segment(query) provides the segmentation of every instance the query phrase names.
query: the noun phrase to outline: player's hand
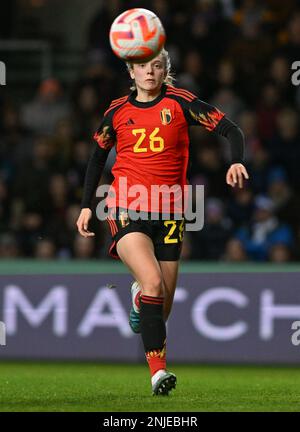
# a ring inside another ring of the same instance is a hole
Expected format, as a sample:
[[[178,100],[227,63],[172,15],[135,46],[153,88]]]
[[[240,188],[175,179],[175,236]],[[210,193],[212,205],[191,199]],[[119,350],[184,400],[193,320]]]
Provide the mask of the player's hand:
[[[239,187],[241,188],[243,187],[243,183],[244,177],[249,180],[249,176],[246,169],[243,164],[239,163],[236,163],[231,165],[227,172],[226,177],[226,182],[233,187],[238,183]]]
[[[78,230],[78,231],[82,236],[86,238],[95,236],[95,233],[88,230],[88,225],[90,220],[92,216],[92,211],[88,208],[83,208],[76,223]]]

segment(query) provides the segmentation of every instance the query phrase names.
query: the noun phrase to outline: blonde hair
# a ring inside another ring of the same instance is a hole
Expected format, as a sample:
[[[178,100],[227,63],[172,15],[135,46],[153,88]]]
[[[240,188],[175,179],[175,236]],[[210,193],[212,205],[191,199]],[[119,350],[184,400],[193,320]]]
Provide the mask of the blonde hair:
[[[163,59],[166,73],[165,79],[164,79],[163,83],[173,86],[174,85],[175,77],[173,73],[171,73],[171,62],[170,57],[168,51],[163,48],[159,54],[160,55],[161,53]],[[133,62],[126,62],[126,65],[129,72],[134,69],[133,68]],[[129,89],[133,91],[136,90],[136,86],[134,81],[132,85]]]

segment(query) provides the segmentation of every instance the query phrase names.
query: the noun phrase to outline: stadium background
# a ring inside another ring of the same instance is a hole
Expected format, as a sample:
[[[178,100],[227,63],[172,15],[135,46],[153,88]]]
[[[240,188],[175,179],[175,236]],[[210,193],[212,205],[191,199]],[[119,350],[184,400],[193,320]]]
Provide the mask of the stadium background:
[[[92,229],[96,231],[96,239],[84,239],[77,234],[75,223],[79,213],[85,169],[93,143],[91,138],[112,98],[127,94],[130,82],[125,66],[111,54],[108,42],[108,30],[113,19],[122,11],[132,7],[146,7],[157,13],[165,26],[177,86],[183,86],[224,111],[244,131],[246,142],[246,165],[251,179],[242,190],[229,188],[224,181],[229,159],[227,142],[198,128],[191,128],[191,183],[205,185],[205,226],[200,232],[185,236],[177,302],[169,323],[169,355],[172,361],[203,363],[300,363],[299,347],[292,344],[291,322],[300,319],[299,294],[300,222],[299,120],[300,87],[292,84],[292,63],[300,59],[300,4],[296,1],[215,0],[173,1],[89,1],[84,3],[78,0],[15,0],[1,2],[0,29],[0,60],[6,64],[6,85],[0,87],[0,318],[7,325],[6,346],[0,346],[4,380],[19,373],[27,386],[28,368],[3,361],[9,359],[43,360],[50,359],[144,362],[141,344],[134,334],[129,335],[126,320],[130,304],[129,291],[130,277],[123,266],[107,257],[109,237],[106,225],[93,220]],[[300,379],[298,368],[290,368],[268,374],[267,369],[243,371],[245,386],[261,374],[270,382],[270,409],[283,407],[282,390],[272,399],[274,386],[279,381],[290,390],[286,395],[298,400],[299,394],[294,386]],[[78,329],[92,309],[97,316],[85,334]],[[111,153],[102,183],[111,181],[110,170],[115,156]],[[11,398],[4,398],[8,410],[14,403],[15,394],[12,385]],[[201,381],[215,372],[199,368]],[[208,326],[204,330],[194,317],[201,316]],[[123,331],[115,324],[118,316],[123,316]],[[220,388],[226,385],[226,375],[220,374]],[[230,394],[221,409],[230,408]],[[209,296],[212,301],[204,312],[203,305]],[[238,373],[238,369],[226,369],[231,377]],[[237,401],[235,409],[250,408]],[[32,377],[38,377],[40,372],[32,367]],[[229,329],[238,331],[230,340]],[[40,405],[31,405],[45,410],[44,399]],[[116,282],[116,291],[106,287]],[[264,400],[257,403],[256,409],[263,407]],[[105,380],[105,366],[100,379]],[[216,389],[210,399],[215,402]],[[203,408],[221,407],[207,404]],[[212,384],[208,377],[207,388]]]
[[[251,178],[243,190],[229,188],[224,180],[228,159],[227,147],[221,140],[196,128],[191,130],[192,150],[191,183],[204,184],[206,197],[206,222],[203,230],[192,236],[185,235],[184,260],[261,261],[286,262],[300,259],[300,202],[298,192],[300,185],[299,158],[300,154],[299,133],[300,88],[291,84],[291,65],[299,57],[300,37],[300,14],[296,8],[296,2],[258,1],[191,1],[187,4],[181,1],[107,2],[91,1],[83,8],[80,1],[23,1],[7,2],[7,17],[2,5],[0,57],[7,64],[7,87],[1,86],[1,184],[1,223],[0,256],[4,258],[26,257],[66,259],[106,258],[108,237],[106,224],[93,223],[97,233],[96,240],[85,240],[77,235],[75,221],[78,215],[84,175],[92,143],[91,138],[110,100],[128,93],[129,79],[123,63],[116,59],[109,48],[108,31],[113,18],[122,10],[140,4],[157,12],[164,24],[168,37],[167,47],[171,55],[178,86],[183,86],[217,106],[243,129],[246,139],[246,164]],[[108,182],[112,156],[104,180]]]

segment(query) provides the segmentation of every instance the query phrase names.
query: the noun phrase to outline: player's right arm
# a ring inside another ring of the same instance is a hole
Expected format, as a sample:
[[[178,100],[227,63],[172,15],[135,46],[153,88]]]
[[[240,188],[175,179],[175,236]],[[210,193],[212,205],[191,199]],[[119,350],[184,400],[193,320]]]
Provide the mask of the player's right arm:
[[[81,205],[81,211],[76,224],[80,234],[85,237],[90,237],[96,235],[88,229],[89,222],[92,216],[91,203],[102,174],[108,155],[115,142],[115,133],[112,124],[112,115],[105,115],[101,124],[94,136],[96,143],[95,148],[94,148],[89,160],[84,182],[83,195]]]

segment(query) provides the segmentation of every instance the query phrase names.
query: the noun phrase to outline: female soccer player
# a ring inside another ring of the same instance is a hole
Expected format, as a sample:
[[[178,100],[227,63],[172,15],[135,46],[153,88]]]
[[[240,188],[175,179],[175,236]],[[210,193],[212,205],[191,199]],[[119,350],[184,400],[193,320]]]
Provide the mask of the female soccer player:
[[[129,269],[135,280],[131,288],[133,305],[130,315],[130,324],[133,331],[141,334],[150,371],[153,395],[166,394],[176,386],[176,376],[166,370],[166,321],[170,313],[175,292],[184,227],[183,191],[186,179],[189,151],[188,125],[198,125],[227,138],[231,147],[231,164],[227,172],[226,181],[232,188],[236,185],[243,186],[243,178],[250,178],[243,164],[244,146],[244,138],[240,129],[216,108],[200,100],[187,90],[176,88],[172,85],[172,78],[170,74],[170,61],[167,51],[163,50],[155,59],[143,64],[128,64],[129,73],[134,82],[134,89],[130,95],[113,101],[105,114],[100,126],[95,135],[96,146],[90,158],[86,174],[81,212],[77,222],[78,231],[85,237],[94,236],[87,228],[92,215],[91,201],[101,177],[102,171],[111,148],[116,145],[116,161],[112,170],[114,179],[106,201],[109,212],[108,220],[112,235],[111,255],[122,260]],[[176,193],[154,197],[153,186],[161,187],[165,185],[171,187],[175,185]],[[140,211],[144,216],[137,220],[133,209]],[[166,219],[164,211],[166,202],[171,207]],[[141,196],[137,204],[138,192]]]

